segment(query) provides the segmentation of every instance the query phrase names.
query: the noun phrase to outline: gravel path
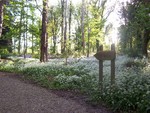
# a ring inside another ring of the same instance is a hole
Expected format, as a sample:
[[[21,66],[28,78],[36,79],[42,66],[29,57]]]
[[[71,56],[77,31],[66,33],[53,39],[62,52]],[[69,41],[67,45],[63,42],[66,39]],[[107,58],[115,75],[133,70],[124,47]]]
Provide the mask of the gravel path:
[[[78,98],[71,99],[69,95],[71,94],[67,93],[64,93],[60,91],[55,92],[55,91],[46,89],[24,81],[20,79],[14,74],[0,72],[0,113],[113,113],[103,107],[94,107],[89,105]]]

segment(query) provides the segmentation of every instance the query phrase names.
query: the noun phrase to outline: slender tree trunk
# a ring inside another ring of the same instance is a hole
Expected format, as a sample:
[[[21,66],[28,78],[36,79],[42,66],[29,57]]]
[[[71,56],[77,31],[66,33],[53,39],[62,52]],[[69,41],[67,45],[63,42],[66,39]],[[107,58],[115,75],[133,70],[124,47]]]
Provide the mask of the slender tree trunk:
[[[132,49],[133,45],[132,44],[133,40],[131,36],[130,41],[130,49]]]
[[[89,12],[87,9],[87,14],[88,26],[88,41],[87,45],[88,43],[87,53],[87,57],[89,57],[90,51],[90,31],[89,18]],[[88,7],[86,8],[88,9]]]
[[[3,7],[4,3],[4,0],[0,0],[0,38],[2,34],[3,19],[3,13],[4,5]]]
[[[56,53],[56,35],[54,35],[53,38],[53,45],[54,43],[53,53]]]
[[[13,44],[14,49],[13,47],[13,53],[16,53],[15,49],[16,51],[16,42],[14,38],[13,42],[14,46]]]
[[[65,53],[66,49],[67,44],[66,46],[67,38],[67,0],[65,2],[65,22],[64,35],[64,51]]]
[[[63,49],[64,45],[63,47],[64,39],[63,41],[64,37],[64,0],[61,0],[61,5],[62,13],[61,17],[62,15],[61,19],[62,17],[61,24],[61,53],[65,52],[64,51]]]
[[[21,12],[19,13],[21,13],[20,17],[19,30],[19,35],[18,40],[19,38],[18,49],[18,53],[20,56],[21,52],[21,41],[22,27],[22,22],[24,10],[24,7],[22,3],[21,6],[22,4]]]
[[[23,43],[24,41],[23,50],[23,55],[25,60],[26,56],[25,53],[26,49],[25,51],[26,45],[26,31],[25,33],[26,29],[26,22],[25,21],[27,20],[24,20],[25,25],[24,23],[23,26]],[[25,18],[25,14],[23,14],[23,20]],[[25,11],[24,10],[24,12],[25,12]]]
[[[54,46],[53,46],[53,53],[55,53],[56,52],[56,35],[55,35],[55,29],[54,26],[52,27],[52,34],[53,34],[53,38],[52,38],[52,41]],[[54,24],[54,25],[56,25]],[[55,20],[54,20],[55,21]],[[55,22],[54,23],[55,23]]]
[[[70,4],[69,17],[69,50],[71,50],[71,41],[70,43],[71,39],[71,26],[72,14],[72,1],[70,0]]]
[[[34,41],[33,30],[32,32],[32,38],[31,36],[32,44],[32,56],[34,53]],[[32,26],[34,23],[34,19],[32,14]]]
[[[33,37],[33,32],[32,34],[32,56],[34,53],[34,44],[33,46],[34,42]]]
[[[97,53],[99,50],[99,45],[100,47],[99,43],[99,40],[96,39],[96,47]]]
[[[24,35],[26,35],[24,31],[23,35],[24,43],[24,52],[23,50],[24,60],[26,57],[26,53],[25,55],[26,51],[25,53],[26,49],[26,36]]]
[[[82,8],[81,15],[82,13],[81,18],[81,23],[82,37],[82,50],[84,51],[82,51],[84,55],[85,46],[84,33],[84,7],[85,3],[84,5],[84,0],[82,0]]]
[[[87,53],[87,57],[89,57],[90,51],[90,29],[88,25],[88,46]]]
[[[56,16],[53,10],[53,9],[52,7],[51,16],[52,14],[51,19],[53,23],[52,30],[53,39],[52,37],[53,47],[53,51],[51,52],[56,53],[56,38],[57,32],[56,25],[57,27],[56,22]]]
[[[143,47],[142,52],[143,50],[143,56],[144,54],[147,58],[148,56],[148,51],[147,51],[149,40],[150,42],[150,31],[145,31],[144,36],[143,43]]]
[[[56,24],[56,17],[54,13],[54,26],[55,24],[54,31],[54,35],[53,39],[54,45],[54,53],[56,53],[56,37],[57,33]]]
[[[46,40],[45,44],[46,42],[45,49],[45,59],[47,63],[48,61],[48,33],[46,33]]]
[[[28,40],[28,7],[27,0],[26,1],[27,10],[26,15],[26,25],[25,26],[26,36],[25,40],[26,38],[26,45],[25,43],[26,48],[25,46],[25,52],[24,50],[25,54],[24,52],[25,56],[27,53],[28,42],[27,44]]]
[[[41,41],[41,45],[40,60],[42,62],[44,62],[48,60],[47,57],[47,49],[48,43],[46,43],[47,39],[47,10],[48,0],[43,0],[43,5],[42,20],[42,26]]]

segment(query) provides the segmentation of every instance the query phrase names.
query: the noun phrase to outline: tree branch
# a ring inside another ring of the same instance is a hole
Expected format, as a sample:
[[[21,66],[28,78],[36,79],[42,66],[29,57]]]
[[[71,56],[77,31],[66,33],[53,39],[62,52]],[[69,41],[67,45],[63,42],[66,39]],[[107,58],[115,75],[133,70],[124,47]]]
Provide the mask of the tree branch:
[[[36,8],[38,9],[42,16],[42,11],[38,6],[37,0],[35,0],[36,4]]]

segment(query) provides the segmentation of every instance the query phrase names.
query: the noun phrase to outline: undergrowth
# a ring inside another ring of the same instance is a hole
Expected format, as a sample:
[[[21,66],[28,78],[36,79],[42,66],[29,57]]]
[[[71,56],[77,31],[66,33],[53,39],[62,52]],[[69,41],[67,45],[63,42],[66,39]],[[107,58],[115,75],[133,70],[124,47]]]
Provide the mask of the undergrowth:
[[[150,65],[146,64],[145,60],[136,59],[125,60],[125,62],[119,63],[123,60],[118,58],[116,62],[116,82],[113,88],[110,84],[110,70],[107,68],[111,65],[107,62],[104,63],[104,78],[103,91],[99,91],[98,78],[98,61],[92,59],[86,60],[88,59],[84,59],[79,62],[70,63],[69,65],[64,65],[63,62],[55,61],[51,61],[51,63],[40,63],[36,61],[31,61],[17,60],[14,62],[1,62],[0,65],[0,70],[3,71],[21,73],[28,79],[32,80],[38,84],[45,87],[49,88],[62,89],[75,89],[79,90],[85,94],[89,96],[89,100],[96,103],[103,102],[108,105],[115,111],[122,111],[128,113],[146,113],[147,109],[149,109],[150,107]]]

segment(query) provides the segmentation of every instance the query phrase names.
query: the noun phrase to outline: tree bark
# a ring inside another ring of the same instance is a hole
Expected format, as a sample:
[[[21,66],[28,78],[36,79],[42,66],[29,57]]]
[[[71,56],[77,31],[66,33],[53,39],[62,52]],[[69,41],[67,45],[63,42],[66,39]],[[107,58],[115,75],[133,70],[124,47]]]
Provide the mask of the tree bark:
[[[69,50],[71,50],[71,41],[70,43],[71,39],[71,27],[72,15],[72,1],[70,0],[70,4],[69,17]]]
[[[25,53],[24,52],[25,56],[28,52],[28,9],[29,11],[28,6],[28,1],[26,0],[27,11],[26,14],[26,21],[25,19],[26,23],[25,28],[26,34],[26,38],[25,42],[26,40],[26,45],[25,46],[27,47],[23,48],[26,50],[24,51]]]
[[[66,49],[67,44],[66,46],[67,40],[67,0],[65,2],[65,16],[64,14],[65,18],[65,22],[64,35],[64,51],[65,53]]]
[[[46,37],[45,44],[46,42],[45,47],[45,61],[48,62],[48,33],[46,33]]]
[[[89,17],[89,9],[88,11],[89,7],[88,9],[89,5],[87,8],[87,14],[88,26],[88,38],[87,47],[88,45],[87,52],[87,57],[89,57],[90,53],[90,34],[91,30],[90,30]]]
[[[61,17],[62,15],[61,19],[62,17],[61,24],[61,53],[65,52],[64,51],[63,49],[64,45],[63,47],[64,39],[63,41],[64,37],[64,0],[61,0],[61,7],[62,13]]]
[[[21,51],[20,53],[21,47],[21,40],[22,28],[22,21],[24,9],[24,8],[23,4],[25,3],[21,4],[22,6],[20,14],[22,14],[20,16],[19,29],[19,35],[18,40],[19,38],[18,49],[18,53],[20,56]]]
[[[43,5],[42,20],[42,26],[41,41],[41,46],[40,61],[43,62],[44,62],[48,60],[47,57],[47,49],[48,45],[47,38],[47,10],[48,0],[43,0]]]
[[[3,7],[4,3],[4,0],[0,0],[0,38],[2,34],[3,19],[3,13],[4,5]]]
[[[33,31],[32,34],[31,38],[32,42],[32,56],[34,53],[34,40]],[[34,23],[34,19],[32,17],[32,26]]]
[[[82,51],[84,55],[85,44],[84,35],[84,7],[85,3],[84,5],[84,0],[82,0],[82,8],[81,15],[82,13],[81,18],[81,24],[82,38]]]
[[[150,31],[145,31],[144,35],[143,44],[143,55],[146,57],[148,57],[148,51],[147,51],[149,40],[150,42]]]

